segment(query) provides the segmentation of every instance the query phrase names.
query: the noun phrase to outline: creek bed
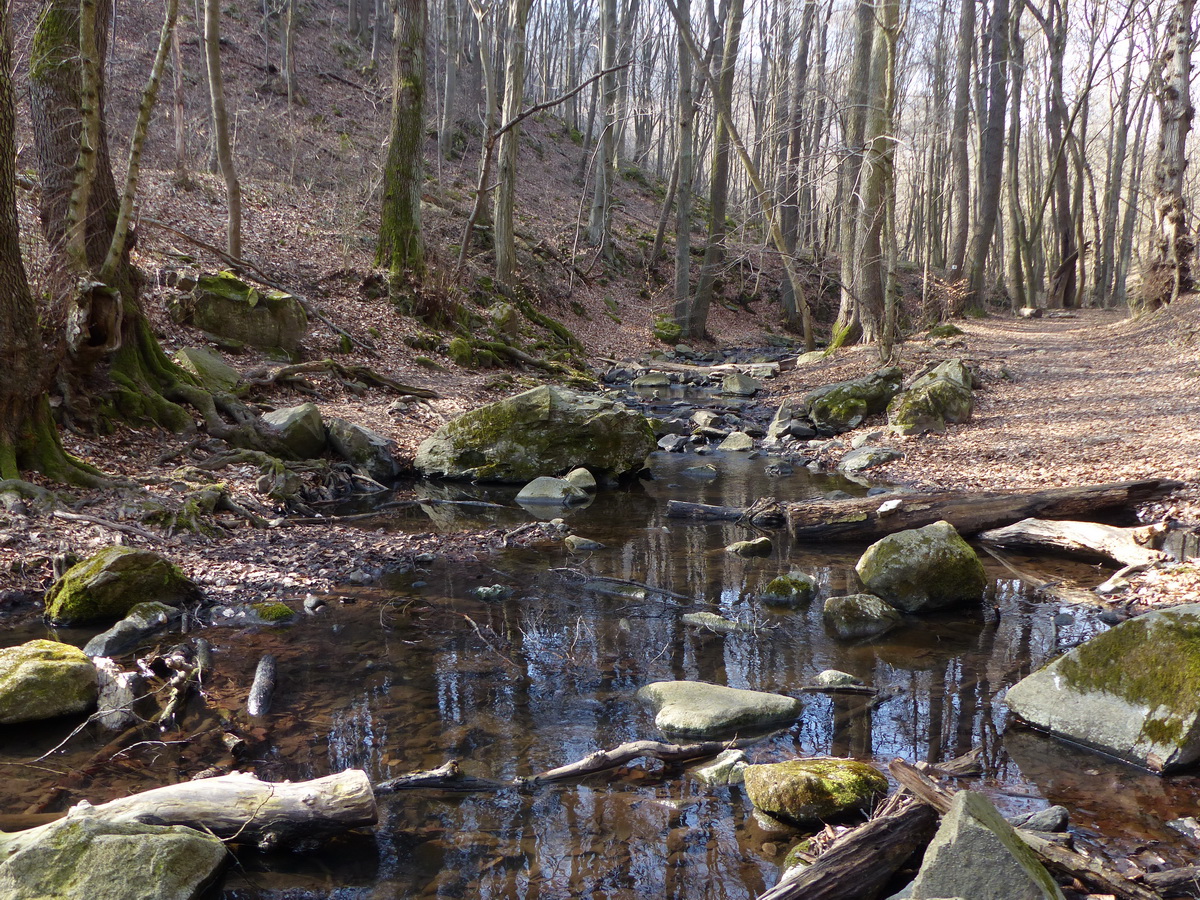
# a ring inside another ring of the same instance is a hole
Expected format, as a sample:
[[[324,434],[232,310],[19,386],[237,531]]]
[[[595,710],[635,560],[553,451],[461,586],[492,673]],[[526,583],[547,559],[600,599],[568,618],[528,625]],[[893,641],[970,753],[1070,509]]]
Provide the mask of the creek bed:
[[[744,507],[763,495],[797,499],[864,487],[800,469],[785,478],[766,474],[765,459],[716,452],[707,456],[655,454],[654,479],[629,489],[602,492],[589,507],[565,513],[573,532],[603,542],[607,549],[575,556],[557,544],[396,575],[377,587],[348,589],[320,613],[285,628],[207,629],[217,674],[206,687],[209,711],[185,720],[184,732],[103,753],[111,734],[82,733],[40,762],[30,762],[65,740],[75,721],[0,730],[0,812],[62,809],[81,797],[99,801],[191,776],[223,760],[219,733],[233,729],[248,739],[241,765],[270,780],[309,778],[360,766],[376,781],[458,759],[468,775],[505,780],[555,767],[629,740],[660,737],[634,692],[648,681],[691,678],[788,694],[827,667],[846,671],[883,691],[883,700],[806,694],[798,723],[746,751],[756,762],[813,754],[849,755],[885,766],[893,757],[937,762],[981,745],[985,772],[975,783],[1009,815],[1060,802],[1070,809],[1076,836],[1140,861],[1192,862],[1195,847],[1163,822],[1196,813],[1200,794],[1197,776],[1156,777],[1027,731],[1005,731],[1004,690],[1047,659],[1104,628],[1092,608],[1066,608],[1037,598],[985,556],[992,585],[980,607],[917,619],[880,639],[846,645],[825,634],[818,600],[794,611],[765,608],[754,596],[772,577],[796,567],[816,576],[821,597],[853,589],[853,565],[862,547],[794,546],[778,531],[772,557],[746,560],[726,553],[723,546],[750,535],[741,525],[665,520],[666,499]],[[383,797],[379,827],[311,852],[262,854],[242,849],[218,894],[228,900],[435,897],[526,898],[753,897],[777,880],[779,862],[799,834],[757,821],[740,786],[705,786],[679,766],[633,765],[564,784],[472,794],[417,790]],[[419,530],[527,522],[525,510],[433,506],[382,513],[378,525]],[[277,656],[279,685],[270,715],[251,721],[243,705],[257,660],[266,651]],[[712,611],[752,626],[745,632],[720,635],[681,624],[683,612]],[[1021,558],[1020,563],[1092,584],[1105,577],[1096,567]],[[510,506],[515,489],[429,487],[444,498],[474,497]],[[598,577],[647,583],[685,597],[615,592]],[[497,583],[513,589],[505,599],[479,599],[472,590]],[[698,480],[683,470],[710,462],[719,477]],[[6,645],[44,635],[34,629],[0,635]],[[59,637],[81,643],[92,633],[59,632]]]

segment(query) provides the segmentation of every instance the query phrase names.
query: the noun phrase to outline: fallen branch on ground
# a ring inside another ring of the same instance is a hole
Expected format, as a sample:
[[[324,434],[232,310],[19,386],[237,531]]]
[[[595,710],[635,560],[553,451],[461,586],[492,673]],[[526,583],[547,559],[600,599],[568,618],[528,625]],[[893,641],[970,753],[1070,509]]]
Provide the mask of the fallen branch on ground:
[[[1083,554],[1105,558],[1126,566],[1153,564],[1167,559],[1167,554],[1152,547],[1152,543],[1169,529],[1165,523],[1129,528],[1124,528],[1101,523],[1027,518],[1010,525],[985,531],[976,536],[979,541],[1004,548],[1017,547],[1047,548],[1075,554]]]

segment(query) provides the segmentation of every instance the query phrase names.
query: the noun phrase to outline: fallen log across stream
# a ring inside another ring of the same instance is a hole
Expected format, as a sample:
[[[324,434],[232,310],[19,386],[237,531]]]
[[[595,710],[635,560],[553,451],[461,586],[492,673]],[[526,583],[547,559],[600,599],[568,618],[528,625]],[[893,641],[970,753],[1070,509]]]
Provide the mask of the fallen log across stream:
[[[1167,524],[1161,523],[1145,526],[1126,528],[1091,522],[1061,521],[1027,518],[1010,525],[981,532],[977,536],[978,541],[1003,548],[1020,547],[1048,548],[1069,553],[1102,557],[1127,566],[1147,565],[1167,560],[1167,554],[1153,547],[1153,543],[1167,531]]]
[[[1139,481],[1075,487],[1004,492],[952,491],[879,496],[834,501],[820,500],[784,503],[789,530],[796,541],[871,541],[902,530],[918,528],[940,520],[949,521],[962,535],[971,535],[1029,518],[1052,519],[1081,519],[1132,507],[1140,503],[1160,498],[1182,486],[1182,482],[1165,479],[1148,479]]]
[[[231,774],[170,785],[121,798],[92,807],[87,814],[106,821],[186,826],[244,843],[254,843],[265,849],[320,838],[377,823],[378,815],[374,792],[364,770],[352,769],[306,782],[265,782],[248,773]],[[37,840],[38,827],[21,833],[23,839]]]

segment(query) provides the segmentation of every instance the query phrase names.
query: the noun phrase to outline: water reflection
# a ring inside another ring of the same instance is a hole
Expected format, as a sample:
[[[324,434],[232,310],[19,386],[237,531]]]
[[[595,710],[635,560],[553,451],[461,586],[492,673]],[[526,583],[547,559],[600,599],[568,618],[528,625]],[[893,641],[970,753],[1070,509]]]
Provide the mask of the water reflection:
[[[291,629],[212,635],[218,666],[208,697],[251,742],[243,762],[268,778],[308,778],[360,766],[376,781],[455,760],[471,775],[504,780],[542,771],[632,739],[657,737],[650,714],[633,699],[639,686],[658,679],[700,679],[757,690],[793,692],[827,667],[845,670],[880,690],[878,697],[808,694],[796,725],[747,751],[753,761],[771,761],[802,753],[853,756],[883,765],[893,757],[937,762],[982,745],[986,773],[979,784],[1009,813],[1061,801],[1086,831],[1161,843],[1163,856],[1185,855],[1184,841],[1163,828],[1161,816],[1193,814],[1199,792],[1193,778],[1157,779],[1023,731],[1004,735],[1003,691],[1028,671],[1102,627],[1091,610],[1077,608],[1067,620],[1056,605],[1034,599],[997,565],[987,599],[976,608],[914,620],[882,639],[843,645],[825,634],[818,600],[796,611],[765,608],[755,597],[770,579],[795,567],[816,575],[820,596],[856,590],[853,564],[862,548],[794,546],[777,533],[771,558],[741,559],[722,549],[748,532],[732,523],[701,524],[666,520],[661,509],[669,497],[741,507],[762,496],[801,497],[861,488],[803,472],[783,479],[764,474],[764,461],[717,453],[707,457],[723,474],[713,482],[685,482],[677,473],[696,458],[658,455],[653,481],[599,494],[590,510],[568,513],[573,531],[607,544],[605,551],[573,556],[559,544],[518,551],[475,564],[409,573],[382,591],[357,591],[355,604],[334,605]],[[564,785],[466,796],[427,791],[388,796],[377,831],[307,856],[245,854],[224,888],[228,900],[287,897],[384,898],[753,897],[776,880],[778,863],[796,836],[757,823],[740,788],[704,785],[677,767],[639,764]],[[191,774],[219,760],[200,742],[133,749],[51,797],[58,776],[11,765],[30,759],[31,743],[0,734],[0,763],[5,763],[4,808],[61,808],[83,795],[95,801]],[[280,687],[268,727],[256,731],[238,710],[261,652],[277,655]],[[529,518],[519,511],[433,504],[447,527],[465,517],[517,524]],[[720,634],[684,626],[682,613],[707,609],[754,626],[749,631]],[[79,769],[99,757],[107,736],[75,741],[54,766]],[[509,503],[504,492],[434,486],[440,498]],[[36,752],[51,748],[67,729],[55,723],[33,732]],[[505,599],[481,600],[471,590],[495,583],[513,589]],[[598,577],[642,583],[650,590],[618,590]],[[185,722],[189,736],[218,722]],[[426,510],[400,510],[393,517],[425,516]]]

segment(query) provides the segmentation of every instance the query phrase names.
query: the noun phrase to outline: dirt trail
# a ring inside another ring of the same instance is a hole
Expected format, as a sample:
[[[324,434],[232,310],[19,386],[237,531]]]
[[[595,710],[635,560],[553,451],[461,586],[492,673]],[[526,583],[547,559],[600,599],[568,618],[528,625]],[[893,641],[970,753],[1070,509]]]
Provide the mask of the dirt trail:
[[[1083,309],[1067,317],[1026,320],[995,318],[960,323],[965,335],[943,344],[909,344],[904,354],[915,362],[963,354],[983,375],[973,419],[965,425],[951,426],[946,434],[909,439],[902,444],[907,457],[887,470],[892,477],[924,487],[1004,488],[1064,485],[1159,476],[1190,482],[1184,497],[1194,501],[1200,497],[1200,360],[1195,336],[1200,325],[1200,303],[1194,300],[1144,321],[1135,321],[1115,312]]]

